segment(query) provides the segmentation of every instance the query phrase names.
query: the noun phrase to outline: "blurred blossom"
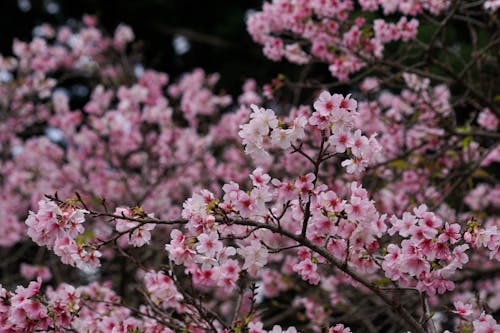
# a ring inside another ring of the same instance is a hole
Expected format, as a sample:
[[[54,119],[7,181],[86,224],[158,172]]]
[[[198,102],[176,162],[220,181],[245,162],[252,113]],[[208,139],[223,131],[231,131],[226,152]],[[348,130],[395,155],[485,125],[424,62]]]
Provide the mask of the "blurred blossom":
[[[138,78],[142,77],[142,76],[144,73],[144,68],[141,64],[137,64],[136,66],[135,64],[134,71],[134,75]]]
[[[0,70],[0,82],[6,83],[11,81],[13,77],[12,78],[12,74],[8,71],[4,70]]]
[[[245,14],[245,22],[247,21],[250,16],[258,12],[254,9],[250,9],[246,11]]]
[[[18,6],[21,11],[26,12],[30,11],[32,7],[30,0],[18,0]]]
[[[186,53],[190,50],[191,46],[188,39],[185,37],[181,35],[177,35],[176,37],[175,35],[172,43],[176,54],[181,55],[182,55]]]
[[[48,13],[53,15],[58,14],[60,10],[60,4],[54,1],[46,1],[45,4],[45,8],[47,12]]]
[[[12,156],[16,156],[22,153],[23,149],[23,147],[19,145],[15,146],[11,149],[11,152]]]
[[[49,38],[53,38],[55,34],[55,31],[53,27],[48,24],[41,24],[43,25],[39,25],[33,28],[32,32],[33,36],[38,37]]]
[[[52,127],[49,127],[45,129],[45,133],[49,140],[55,143],[58,143],[63,141],[64,139],[64,134],[60,129]]]

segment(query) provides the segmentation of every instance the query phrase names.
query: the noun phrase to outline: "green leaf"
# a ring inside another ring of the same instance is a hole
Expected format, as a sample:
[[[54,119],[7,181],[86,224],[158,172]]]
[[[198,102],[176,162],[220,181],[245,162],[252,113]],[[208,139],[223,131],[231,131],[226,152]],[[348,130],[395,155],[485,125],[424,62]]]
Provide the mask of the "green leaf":
[[[376,281],[376,285],[381,287],[384,286],[388,285],[391,281],[390,279],[386,277],[383,277],[381,278]]]
[[[78,235],[75,240],[77,244],[81,246],[82,245],[86,243],[89,240],[93,239],[95,235],[93,231],[94,230],[87,230],[82,234]]]
[[[394,167],[396,168],[405,170],[410,168],[410,166],[408,162],[402,159],[398,159],[389,163],[389,166]]]
[[[463,138],[460,143],[463,149],[467,148],[473,140],[473,137],[471,136],[467,136]]]

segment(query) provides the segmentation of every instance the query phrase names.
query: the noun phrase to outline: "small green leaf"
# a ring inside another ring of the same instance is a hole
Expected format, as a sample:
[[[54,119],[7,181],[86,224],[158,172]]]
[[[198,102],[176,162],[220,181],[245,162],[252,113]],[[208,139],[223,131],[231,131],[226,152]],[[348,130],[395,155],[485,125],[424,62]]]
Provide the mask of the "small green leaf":
[[[95,234],[94,234],[93,230],[87,230],[82,234],[78,235],[75,239],[76,243],[80,246],[84,244],[88,241],[94,238]]]
[[[410,167],[409,163],[406,161],[402,159],[398,159],[389,163],[389,166],[404,170],[409,169]]]
[[[464,148],[464,149],[468,147],[473,140],[473,137],[471,136],[466,136],[466,137],[462,139],[460,143],[461,143],[462,148]]]
[[[390,279],[386,277],[383,277],[381,278],[376,281],[376,285],[381,287],[384,286],[388,285],[391,281]]]

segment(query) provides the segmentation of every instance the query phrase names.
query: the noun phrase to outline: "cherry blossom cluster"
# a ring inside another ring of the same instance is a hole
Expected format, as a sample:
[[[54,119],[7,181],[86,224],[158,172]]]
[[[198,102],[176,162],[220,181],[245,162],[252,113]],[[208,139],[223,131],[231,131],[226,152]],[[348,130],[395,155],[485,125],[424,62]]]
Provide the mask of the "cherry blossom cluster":
[[[250,123],[242,125],[239,134],[242,139],[245,146],[245,152],[256,157],[262,156],[266,156],[266,149],[274,147],[285,149],[289,148],[293,144],[297,143],[298,140],[304,138],[304,127],[308,120],[304,117],[299,117],[293,121],[293,125],[289,128],[280,128],[278,119],[273,110],[261,108],[252,104],[251,106],[252,112],[250,115]]]
[[[274,225],[295,235],[301,234],[304,221],[305,199],[311,203],[311,217],[306,227],[305,235],[312,243],[324,248],[338,260],[364,274],[374,274],[381,268],[386,276],[394,281],[401,287],[415,286],[419,291],[433,295],[455,290],[455,284],[451,278],[469,262],[468,249],[485,247],[498,256],[498,233],[495,228],[482,228],[469,224],[467,230],[462,230],[459,224],[445,222],[424,205],[404,213],[401,219],[393,215],[390,219],[379,213],[363,188],[356,183],[351,183],[349,200],[342,199],[336,192],[330,190],[324,185],[314,185],[315,176],[311,174],[300,177],[294,181],[284,183],[263,173],[261,169],[256,169],[251,175],[253,189],[248,192],[241,191],[236,183],[227,184],[223,187],[225,194],[220,204],[210,192],[204,191],[187,200],[184,206],[183,217],[189,220],[186,227],[197,235],[197,242],[186,242],[187,237],[177,230],[172,233],[172,241],[166,248],[179,265],[182,261],[177,261],[180,255],[186,258],[195,257],[197,251],[204,251],[207,246],[214,252],[223,250],[222,237],[211,231],[205,237],[203,230],[212,230],[218,219],[240,221],[244,226],[246,218],[261,222],[254,225]],[[264,268],[270,263],[283,260],[270,253],[268,249],[290,246],[294,242],[286,242],[270,233],[254,231],[248,239],[259,238],[250,241],[249,246],[241,241],[239,250],[230,252],[239,254],[244,262],[243,268],[253,277],[261,277],[266,295],[272,295],[290,287],[268,278],[274,276]],[[322,271],[323,258],[303,247],[295,255],[284,260],[282,271],[296,272],[305,282],[316,285],[323,279],[328,280]],[[227,228],[237,232],[234,237],[238,239],[247,234],[249,229],[228,224]],[[386,243],[382,237],[387,233],[391,235],[399,234],[398,243]],[[483,240],[478,242],[473,235],[484,235]]]
[[[486,332],[495,332],[500,330],[500,326],[492,316],[483,312],[478,313],[477,309],[474,309],[472,304],[466,303],[461,302],[463,301],[455,301],[454,306],[455,310],[453,312],[460,316],[459,322],[457,326],[461,329],[471,329],[475,332],[481,333]]]
[[[256,169],[251,176],[254,186],[248,195],[235,183],[227,184],[223,187],[225,195],[219,206],[227,217],[235,213],[242,218],[273,220],[274,215],[269,216],[269,211],[282,216],[279,222],[281,227],[294,233],[300,232],[304,217],[302,201],[308,196],[311,203],[311,218],[306,230],[306,236],[319,246],[325,246],[339,261],[348,258],[350,264],[358,270],[368,273],[376,272],[381,266],[387,277],[397,282],[403,287],[414,285],[420,290],[432,294],[454,289],[454,283],[448,279],[470,259],[466,253],[470,246],[460,241],[464,239],[475,247],[489,248],[491,257],[498,256],[500,243],[496,226],[479,229],[471,226],[468,231],[461,231],[460,224],[444,222],[424,205],[414,209],[413,213],[405,212],[401,219],[393,215],[387,222],[385,214],[380,215],[364,189],[356,183],[351,184],[349,200],[344,200],[335,192],[322,185],[315,187],[313,174],[302,176],[287,185],[262,173],[262,169]],[[186,249],[186,237],[176,230],[172,235],[172,241],[166,248],[178,264],[184,264],[186,257],[195,257],[196,251],[204,253],[210,252],[211,256],[224,249],[217,232],[197,235],[198,242]],[[183,217],[189,220],[187,227],[198,234],[202,230],[213,228],[217,216],[209,213],[216,201],[210,192],[205,191],[190,198],[184,205]],[[269,255],[266,249],[254,239],[250,244],[237,251],[245,260],[244,268],[253,276],[266,265]],[[298,257],[302,260],[292,267],[302,278],[312,284],[319,284],[318,262],[309,251],[299,251]],[[400,243],[387,245],[387,255],[376,258],[382,244],[379,240],[387,231],[389,235],[400,234]],[[293,212],[290,216],[279,211],[278,207],[288,207]],[[235,254],[234,249],[230,246],[228,252]],[[274,202],[274,207],[268,205]]]
[[[209,286],[217,286],[229,291],[235,288],[242,267],[239,262],[233,259],[236,254],[236,249],[232,246],[224,246],[220,239],[219,235],[215,228],[213,216],[206,212],[206,205],[215,198],[213,194],[207,191],[203,191],[184,202],[183,217],[189,218],[189,222],[186,226],[189,232],[185,233],[177,229],[172,230],[170,243],[165,246],[165,250],[169,253],[169,258],[174,261],[176,265],[184,265],[187,271],[192,275],[193,283]],[[248,270],[248,264],[243,268]]]
[[[429,79],[406,73],[403,77],[405,81],[405,88],[398,94],[385,91],[374,96],[373,89],[379,84],[375,78],[366,79],[360,86],[369,99],[359,103],[359,116],[355,124],[369,134],[378,133],[377,138],[383,148],[383,154],[388,162],[380,164],[385,166],[385,171],[377,174],[388,181],[384,190],[375,193],[375,199],[381,202],[386,212],[401,215],[412,200],[430,205],[436,201],[442,204],[440,215],[449,219],[457,219],[442,198],[451,192],[437,190],[444,182],[448,181],[456,168],[480,158],[480,166],[486,168],[500,160],[499,147],[482,138],[464,135],[468,132],[472,132],[470,128],[453,130],[445,124],[455,120],[456,115],[450,103],[451,92],[445,85],[432,86]],[[469,208],[474,211],[496,205],[495,187],[480,180],[464,196]],[[469,123],[477,122],[476,130],[494,131],[496,116],[484,108],[477,117],[470,118]],[[433,163],[424,163],[426,154],[439,150],[443,154]],[[471,214],[464,214],[458,218],[463,224],[471,218]],[[493,127],[485,128],[485,117]]]
[[[4,97],[0,101],[1,106],[19,109],[21,118],[9,117],[2,125],[3,140],[10,139],[4,135],[18,129],[25,128],[36,121],[47,119],[50,113],[49,109],[44,105],[34,105],[28,101],[33,97],[45,99],[51,96],[53,88],[57,85],[57,81],[51,74],[55,71],[61,69],[70,69],[91,75],[96,72],[99,66],[104,66],[100,75],[107,77],[116,76],[118,69],[102,57],[102,53],[110,48],[120,50],[133,39],[133,34],[128,26],[122,25],[118,27],[113,38],[107,37],[95,26],[96,22],[92,17],[86,17],[84,25],[76,32],[66,25],[56,30],[48,24],[40,26],[39,33],[30,43],[14,40],[13,49],[14,57],[6,57],[0,56],[0,70],[6,74],[7,82],[16,80],[17,85],[7,84],[2,84],[0,89]]]
[[[380,161],[382,148],[373,134],[370,138],[361,134],[361,130],[355,130],[354,125],[355,120],[358,116],[357,111],[357,101],[350,97],[337,94],[332,95],[324,90],[314,104],[315,112],[307,114],[303,113],[294,118],[292,124],[287,123],[278,119],[273,110],[259,108],[253,104],[249,123],[242,125],[239,134],[245,146],[245,152],[255,157],[268,156],[267,150],[273,148],[288,149],[296,144],[306,136],[304,131],[321,132],[325,138],[328,146],[325,150],[334,154],[342,154],[348,152],[350,159],[344,160],[342,164],[350,174],[354,173],[359,174],[370,164]]]
[[[40,330],[47,330],[52,323],[48,309],[38,300],[34,297],[40,292],[41,282],[39,279],[37,282],[31,282],[28,287],[18,286],[14,293],[9,292],[0,285],[0,296],[2,300],[0,308],[0,322],[2,329],[7,332],[22,332]],[[59,318],[62,325],[68,324],[70,317],[63,318]]]
[[[150,295],[152,301],[166,308],[171,307],[176,307],[179,305],[179,301],[183,299],[182,295],[178,292],[172,279],[167,275],[161,272],[150,271],[145,274],[144,279],[144,284],[147,291]]]
[[[23,277],[28,280],[33,280],[38,277],[42,279],[42,281],[47,281],[51,279],[52,275],[48,267],[44,266],[37,266],[24,263],[23,262],[20,266],[20,272]]]
[[[214,160],[211,153],[219,145],[227,147],[225,140],[219,136],[231,127],[226,118],[216,119],[231,100],[230,96],[213,93],[219,76],[198,69],[186,74],[168,86],[168,74],[139,67],[133,74],[124,71],[130,64],[113,60],[128,51],[125,45],[133,39],[133,32],[124,25],[119,26],[112,38],[103,35],[92,17],[85,17],[82,25],[76,29],[64,26],[56,29],[44,24],[41,34],[31,42],[15,41],[14,46],[14,57],[0,57],[0,70],[8,74],[9,81],[0,83],[2,109],[18,111],[8,114],[0,126],[1,153],[7,158],[0,166],[2,209],[7,213],[0,218],[0,225],[6,234],[0,241],[2,246],[10,246],[20,241],[24,228],[23,220],[29,209],[35,210],[43,195],[58,192],[63,197],[68,197],[78,190],[84,198],[104,198],[116,208],[119,204],[132,207],[138,203],[160,215],[176,216],[180,211],[178,206],[191,191],[191,186],[203,178],[206,184],[235,178],[228,175],[227,171],[246,164],[244,156],[239,150],[229,148],[225,159]],[[95,77],[97,84],[75,88],[88,90],[89,97],[81,108],[72,108],[75,87],[68,86],[64,80],[80,78],[85,81],[89,77]],[[209,135],[201,135],[197,118],[214,119]],[[96,236],[103,236],[112,230],[105,223]],[[145,238],[140,241],[135,239],[135,245],[148,242]],[[246,90],[250,95],[256,88],[249,86]],[[165,200],[157,200],[159,193],[164,193]],[[230,138],[237,137],[237,133],[228,132]],[[40,68],[29,64],[40,63]],[[142,230],[136,230],[136,235],[142,234]],[[148,229],[149,224],[138,229]],[[117,227],[123,229],[121,221]]]
[[[368,60],[382,57],[385,44],[397,40],[407,41],[413,39],[416,35],[419,23],[417,19],[403,16],[395,23],[382,19],[377,19],[372,22],[368,20],[356,10],[359,5],[364,12],[373,12],[382,9],[386,15],[396,13],[413,16],[427,10],[434,14],[438,14],[448,8],[450,1],[414,1],[408,2],[367,0],[369,1],[305,0],[301,1],[281,0],[273,0],[264,4],[261,12],[251,14],[247,21],[247,27],[250,34],[255,41],[264,46],[264,54],[271,60],[278,61],[285,57],[288,61],[298,64],[303,64],[318,60],[329,64],[329,69],[332,75],[340,80],[347,80],[349,75],[366,66]]]
[[[178,83],[169,86],[168,91],[171,96],[180,99],[180,106],[186,119],[192,127],[197,127],[197,115],[212,115],[221,108],[228,106],[232,101],[230,96],[226,95],[219,96],[213,94],[212,90],[219,78],[218,74],[212,74],[207,76],[202,69],[195,69],[192,73],[188,73],[182,76]]]
[[[496,0],[485,0],[483,5],[484,9],[485,9],[491,12],[496,12],[500,6],[500,1]]]
[[[117,218],[115,230],[124,235],[117,240],[122,246],[130,244],[136,247],[140,247],[151,242],[151,231],[155,228],[155,224],[149,223],[145,224],[137,221],[122,219]],[[136,209],[123,207],[117,207],[114,214],[120,216],[132,218],[137,217],[142,215],[141,212]],[[155,215],[149,214],[148,218],[153,218]]]
[[[436,292],[441,294],[454,288],[454,283],[448,279],[460,268],[470,260],[466,252],[469,248],[469,244],[462,244],[458,243],[462,237],[460,225],[445,223],[436,215],[428,211],[426,205],[415,208],[413,213],[405,212],[400,220],[393,215],[391,221],[392,227],[387,231],[391,235],[397,233],[404,238],[400,245],[391,244],[387,245],[387,254],[382,265],[386,275],[393,280],[397,280],[403,285],[411,285],[412,277],[417,279],[416,289],[432,294]]]
[[[27,234],[34,242],[40,246],[45,246],[54,251],[54,253],[60,257],[63,263],[82,268],[89,268],[100,266],[99,259],[102,254],[90,245],[85,243],[83,236],[84,230],[85,215],[88,211],[81,209],[76,209],[70,205],[60,205],[48,199],[43,199],[38,204],[39,208],[37,213],[31,212],[26,220],[27,230]]]
[[[5,332],[32,332],[36,331],[51,332],[61,332],[82,331],[123,333],[134,332],[150,332],[173,333],[174,331],[163,326],[153,319],[149,318],[142,319],[137,317],[127,308],[119,305],[121,300],[109,287],[107,283],[101,285],[94,283],[76,288],[67,284],[62,284],[55,289],[49,288],[43,293],[40,280],[30,282],[28,287],[18,286],[14,292],[8,291],[0,285],[0,328]]]

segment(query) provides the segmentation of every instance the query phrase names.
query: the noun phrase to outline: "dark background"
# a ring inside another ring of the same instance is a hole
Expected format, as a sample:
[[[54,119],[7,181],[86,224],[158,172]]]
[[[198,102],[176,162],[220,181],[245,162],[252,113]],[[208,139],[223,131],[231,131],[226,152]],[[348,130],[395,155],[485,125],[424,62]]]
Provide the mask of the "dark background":
[[[264,58],[261,47],[252,41],[246,30],[245,18],[249,11],[261,9],[262,0],[127,0],[0,0],[0,53],[11,54],[12,39],[17,38],[25,41],[31,39],[33,27],[42,23],[47,22],[57,26],[67,23],[71,19],[80,20],[83,14],[96,15],[100,25],[107,33],[112,33],[117,25],[122,22],[131,26],[135,32],[144,66],[167,72],[173,77],[197,67],[202,67],[208,72],[219,72],[221,76],[220,86],[234,93],[238,92],[244,80],[250,77],[256,78],[261,83],[267,82],[281,72],[296,72],[298,67],[283,63],[274,63]],[[173,44],[174,37],[179,35],[187,36],[190,46],[189,51],[182,55],[176,54]]]

